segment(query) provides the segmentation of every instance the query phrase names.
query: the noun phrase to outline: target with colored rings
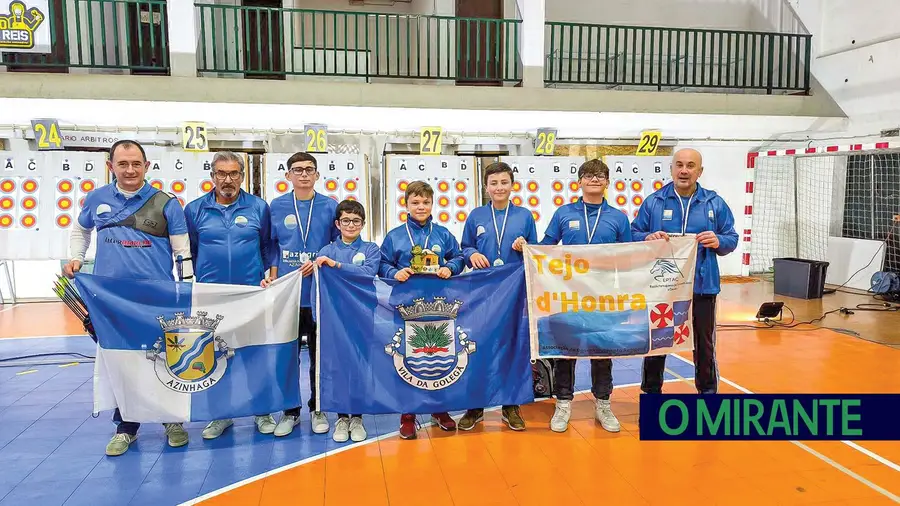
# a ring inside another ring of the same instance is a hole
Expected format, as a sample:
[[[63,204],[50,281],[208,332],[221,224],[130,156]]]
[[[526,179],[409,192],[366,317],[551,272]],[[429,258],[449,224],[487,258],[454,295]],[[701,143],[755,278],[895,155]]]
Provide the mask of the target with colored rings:
[[[552,189],[555,191],[561,191],[565,188],[564,187],[563,183],[560,181],[554,181],[552,184]]]
[[[65,179],[58,182],[57,188],[59,192],[66,193],[70,192],[73,188],[73,183],[69,180]]]
[[[326,190],[331,191],[335,191],[338,187],[338,183],[334,180],[330,179],[326,181],[325,186]]]
[[[158,190],[162,190],[163,186],[163,185],[162,181],[158,180],[154,180],[150,182],[151,186],[157,189]]]
[[[462,207],[464,207],[466,205],[467,201],[466,197],[460,196],[458,198],[457,196],[456,202],[457,206]]]
[[[619,195],[616,199],[616,203],[621,206],[624,206],[627,202],[627,198],[623,195]]]
[[[460,192],[464,192],[466,190],[467,186],[465,182],[463,181],[458,181],[456,184],[456,190]]]
[[[401,212],[399,215],[399,220],[402,222],[406,222],[407,220],[407,212]]]
[[[641,195],[635,195],[632,199],[632,203],[636,206],[640,206],[642,203],[643,202],[642,197]]]
[[[346,200],[352,201],[356,201],[357,200],[355,196],[353,195],[348,195],[346,198]]]
[[[522,202],[522,201],[521,197],[517,196],[514,196],[512,200],[513,204],[517,206],[521,206]]]
[[[577,202],[579,197],[577,196],[573,196],[570,198],[570,202],[572,203],[576,203]]]
[[[620,180],[619,180],[615,182],[614,188],[618,191],[624,191],[626,187],[625,182]]]
[[[21,217],[20,222],[21,225],[26,228],[32,228],[36,223],[36,217],[31,214],[26,214]]]
[[[348,191],[352,192],[356,190],[357,188],[357,184],[355,180],[347,180],[344,185],[345,189]]]
[[[539,186],[537,182],[535,181],[530,181],[527,185],[528,190],[532,192],[534,192],[538,190]]]
[[[446,196],[441,196],[438,200],[438,204],[442,207],[446,207],[449,205],[450,201]],[[403,206],[404,204],[405,206],[405,200],[404,202]]]
[[[2,197],[4,198],[0,198],[0,209],[4,210],[8,210],[13,208],[14,206],[14,201],[12,198],[8,197]]]
[[[535,221],[539,221],[540,219],[540,214],[536,211],[532,211],[533,218]]]
[[[654,190],[658,190],[662,188],[664,185],[662,181],[656,180],[658,181],[654,181],[653,186]]]
[[[577,191],[578,191],[579,187],[578,183],[573,181],[569,185],[570,190],[574,192]]]
[[[57,205],[58,209],[65,210],[69,210],[72,206],[72,200],[68,197],[62,197],[57,200]]]
[[[520,182],[517,181],[513,183],[512,190],[515,192],[517,192],[521,190],[521,186]]]
[[[185,189],[185,185],[183,181],[173,181],[170,187],[173,193],[182,193]]]
[[[7,179],[0,182],[0,191],[7,192],[5,193],[10,193],[15,190],[16,186],[14,180]]]
[[[178,197],[178,201],[181,206],[184,207],[185,205],[185,204],[184,200],[180,197]]]
[[[405,198],[406,197],[402,196],[398,199],[398,204],[401,206],[405,206],[406,204]]]
[[[62,214],[57,217],[56,222],[57,225],[62,228],[68,227],[71,223],[71,217],[67,214]]]
[[[95,189],[95,182],[89,179],[81,181],[80,187],[82,192],[87,193]],[[162,186],[161,183],[158,189],[161,189]]]
[[[21,201],[22,208],[27,210],[31,210],[35,208],[37,206],[37,202],[35,198],[31,197],[27,197]]]
[[[565,202],[564,198],[558,195],[554,197],[553,201],[554,205],[558,207],[563,205]]]
[[[276,190],[280,193],[285,193],[288,189],[288,183],[285,181],[278,181],[276,184]]]
[[[442,181],[438,183],[438,189],[443,192],[445,192],[449,190],[449,185],[446,181]]]
[[[459,222],[464,222],[466,219],[467,215],[468,214],[463,211],[459,211],[458,213],[457,211],[456,217]]]
[[[537,207],[539,204],[539,198],[536,196],[531,196],[528,200],[529,205],[533,207]]]
[[[639,211],[640,210],[635,210],[632,217],[637,218]]]
[[[38,187],[38,185],[36,181],[32,179],[27,179],[22,184],[22,190],[27,193],[32,193],[36,191]]]
[[[642,190],[642,185],[640,181],[634,181],[631,183],[631,187],[633,191],[638,192]]]
[[[409,183],[406,181],[400,181],[398,184],[398,186],[399,190],[405,192],[407,188]]]
[[[5,215],[0,215],[0,227],[4,228],[8,228],[12,225],[13,221],[13,217],[8,214],[3,214]]]
[[[443,223],[445,223],[449,221],[450,217],[449,213],[445,212],[441,212],[440,214],[439,212],[439,220]]]
[[[201,183],[200,188],[202,192],[210,192],[213,188],[213,184],[210,180],[205,180]]]

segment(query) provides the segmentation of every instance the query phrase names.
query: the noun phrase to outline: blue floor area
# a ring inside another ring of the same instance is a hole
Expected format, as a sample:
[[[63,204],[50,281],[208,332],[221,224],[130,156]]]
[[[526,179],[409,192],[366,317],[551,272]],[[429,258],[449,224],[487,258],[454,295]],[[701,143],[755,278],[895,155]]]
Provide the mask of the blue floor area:
[[[115,431],[110,412],[92,417],[92,362],[62,367],[58,364],[29,366],[17,365],[9,358],[46,353],[77,353],[94,356],[94,343],[87,337],[38,339],[0,339],[0,502],[0,506],[38,505],[43,506],[76,506],[175,505],[250,477],[351,443],[335,444],[330,435],[316,435],[311,432],[308,411],[303,412],[303,420],[289,437],[277,438],[257,433],[252,417],[240,419],[217,440],[202,440],[201,433],[206,423],[185,423],[191,439],[189,444],[180,448],[167,447],[162,425],[148,424],[142,426],[137,440],[125,455],[107,458],[104,448]],[[619,359],[614,361],[614,384],[619,385],[640,383],[641,359]],[[395,415],[368,416],[363,417],[370,439],[398,430],[399,417]],[[576,390],[590,389],[589,363],[582,359],[576,367]],[[693,366],[676,359],[668,359],[667,367],[683,377],[693,377]],[[71,363],[77,356],[29,358]],[[309,384],[302,385],[304,403],[309,396]],[[667,372],[666,379],[676,379]],[[300,376],[307,381],[308,373]]]

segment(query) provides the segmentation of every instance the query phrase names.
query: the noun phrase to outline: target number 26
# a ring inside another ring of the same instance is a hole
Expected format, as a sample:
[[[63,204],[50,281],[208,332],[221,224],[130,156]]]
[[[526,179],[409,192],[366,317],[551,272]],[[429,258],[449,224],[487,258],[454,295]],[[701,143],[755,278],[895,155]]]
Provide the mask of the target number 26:
[[[636,153],[637,156],[655,156],[661,137],[661,132],[657,131],[643,131],[641,136]]]

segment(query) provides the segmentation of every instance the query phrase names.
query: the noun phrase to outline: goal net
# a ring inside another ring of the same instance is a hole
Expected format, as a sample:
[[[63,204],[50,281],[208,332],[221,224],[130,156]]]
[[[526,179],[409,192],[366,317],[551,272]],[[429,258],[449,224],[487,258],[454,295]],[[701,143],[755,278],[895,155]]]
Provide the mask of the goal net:
[[[887,241],[877,255],[884,254],[883,270],[900,272],[900,223],[895,224],[894,217],[900,214],[900,151],[874,150],[757,157],[755,163],[752,205],[749,274],[771,273],[774,258],[799,258],[809,260],[835,262],[835,251],[829,256],[829,237]],[[871,260],[873,251],[868,253],[860,268]],[[882,270],[876,259],[875,270]]]

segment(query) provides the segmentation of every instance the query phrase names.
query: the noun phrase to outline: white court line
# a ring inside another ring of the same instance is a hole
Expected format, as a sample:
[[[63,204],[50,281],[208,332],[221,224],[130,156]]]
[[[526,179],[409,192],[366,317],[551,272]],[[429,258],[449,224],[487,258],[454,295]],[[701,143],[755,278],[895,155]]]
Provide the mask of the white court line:
[[[17,304],[13,304],[9,306],[11,307],[4,307],[3,309],[0,309],[0,313],[13,309],[19,305]],[[5,304],[3,305],[5,306]]]
[[[383,440],[398,435],[400,431],[395,431],[381,435],[375,438],[352,444],[333,450],[327,451],[307,458],[266,472],[240,481],[231,485],[210,492],[204,495],[180,504],[179,506],[192,506],[209,499],[248,484],[305,464],[319,460],[328,456]],[[640,386],[640,382],[613,386],[614,389]],[[575,395],[585,393],[589,393],[590,389],[575,391]],[[497,411],[500,407],[485,408],[485,412]],[[553,400],[552,396],[551,398],[542,398],[534,402],[542,402]],[[431,421],[421,425],[422,430],[432,425]],[[672,382],[681,380],[665,380],[665,382]],[[456,418],[462,418],[461,414]]]
[[[872,482],[804,444],[798,441],[791,440],[789,442],[805,450],[816,457],[873,489],[897,503],[900,503],[900,497]],[[849,446],[862,452],[868,456],[896,470],[900,470],[900,466],[876,454],[849,441],[841,441]],[[720,376],[721,381],[746,394],[754,394],[749,389],[737,384],[732,381]],[[675,353],[671,355],[689,364],[694,365],[693,362]]]

